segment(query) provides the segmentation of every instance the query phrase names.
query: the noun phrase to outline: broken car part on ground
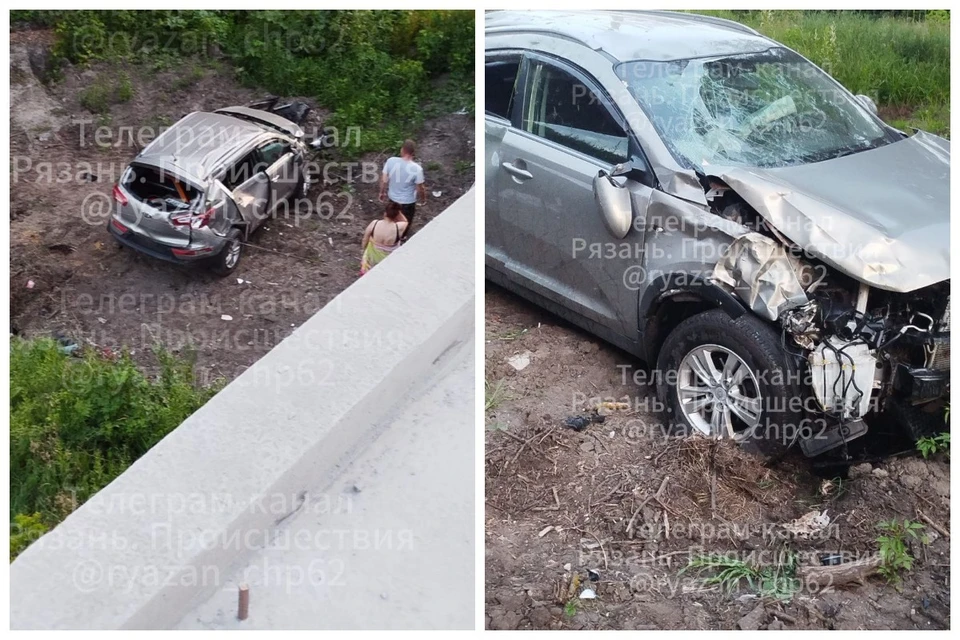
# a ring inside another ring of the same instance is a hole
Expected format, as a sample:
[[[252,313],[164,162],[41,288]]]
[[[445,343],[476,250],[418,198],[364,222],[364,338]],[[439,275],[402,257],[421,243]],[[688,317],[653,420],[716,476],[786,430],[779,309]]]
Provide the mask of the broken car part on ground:
[[[733,439],[774,459],[796,444],[809,457],[830,453],[849,460],[848,444],[869,432],[869,415],[892,415],[910,438],[945,429],[944,412],[949,393],[949,141],[921,131],[908,136],[881,121],[870,98],[853,95],[805,58],[743,25],[715,18],[666,12],[492,13],[486,23],[487,275],[496,282],[654,365],[660,374],[660,395],[670,427]]]

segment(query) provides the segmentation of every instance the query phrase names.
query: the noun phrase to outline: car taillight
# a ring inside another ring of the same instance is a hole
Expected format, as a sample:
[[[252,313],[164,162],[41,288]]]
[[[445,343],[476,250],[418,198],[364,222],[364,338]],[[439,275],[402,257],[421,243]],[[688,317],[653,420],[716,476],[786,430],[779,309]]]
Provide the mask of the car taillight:
[[[210,220],[215,212],[215,207],[209,207],[204,213],[195,215],[189,214],[183,214],[171,216],[170,220],[172,224],[179,226],[191,226],[192,228],[199,229],[208,226]]]
[[[127,233],[128,229],[127,227],[114,218],[111,221],[112,225],[121,233]]]
[[[122,205],[128,205],[128,200],[120,188],[118,184],[115,184],[113,188],[113,194],[114,200]]]
[[[172,249],[173,256],[182,257],[188,257],[200,255],[205,254],[212,252],[212,248],[208,247],[203,247],[196,249]]]

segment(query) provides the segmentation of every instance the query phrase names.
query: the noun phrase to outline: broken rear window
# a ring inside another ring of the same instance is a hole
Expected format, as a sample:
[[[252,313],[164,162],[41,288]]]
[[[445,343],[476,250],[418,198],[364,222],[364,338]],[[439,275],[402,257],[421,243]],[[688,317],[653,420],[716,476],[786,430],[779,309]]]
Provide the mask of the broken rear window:
[[[156,168],[142,165],[131,165],[122,178],[123,187],[138,200],[146,204],[163,211],[180,211],[189,208],[199,200],[202,193],[175,175]]]
[[[797,54],[782,48],[773,48],[764,52],[727,57],[666,61],[638,61],[622,63],[615,69],[634,98],[640,103],[673,153],[699,170],[711,164],[769,167],[787,166],[815,162],[876,147],[891,141],[891,137],[876,121],[827,75]]]

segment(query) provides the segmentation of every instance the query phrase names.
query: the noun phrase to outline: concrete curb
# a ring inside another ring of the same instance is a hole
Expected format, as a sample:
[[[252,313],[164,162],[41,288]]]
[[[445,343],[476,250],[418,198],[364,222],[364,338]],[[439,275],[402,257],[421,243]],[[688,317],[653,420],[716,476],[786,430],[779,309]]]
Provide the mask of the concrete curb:
[[[475,291],[474,270],[475,195],[473,188],[382,264],[351,286],[211,400],[101,492],[11,563],[11,628],[167,628],[177,623],[191,606],[217,586],[203,583],[204,568],[229,568],[258,539],[301,507],[306,490],[326,474],[332,476],[370,437],[377,423],[458,344],[473,339]]]

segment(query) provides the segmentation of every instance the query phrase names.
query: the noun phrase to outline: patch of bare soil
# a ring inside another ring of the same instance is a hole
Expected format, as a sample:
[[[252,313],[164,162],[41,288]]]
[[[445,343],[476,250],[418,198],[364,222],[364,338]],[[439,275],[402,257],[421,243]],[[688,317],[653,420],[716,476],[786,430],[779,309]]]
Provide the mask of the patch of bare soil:
[[[803,456],[792,457],[769,469],[732,446],[707,440],[668,438],[661,434],[659,417],[643,409],[654,396],[653,387],[635,384],[636,363],[631,357],[488,283],[486,295],[486,375],[487,391],[485,475],[486,628],[493,629],[847,629],[944,629],[949,627],[949,462],[942,459],[900,458],[854,468],[848,479],[827,481],[814,475]],[[931,542],[909,545],[915,561],[899,590],[875,574],[858,583],[819,589],[826,581],[804,578],[801,590],[788,598],[762,597],[744,580],[732,593],[706,584],[694,570],[681,572],[691,558],[722,554],[766,564],[786,564],[795,554],[802,573],[823,568],[824,554],[842,554],[845,560],[876,557],[878,523],[895,518],[923,522]],[[564,425],[568,415],[587,415],[598,400],[630,403],[578,432]],[[796,520],[824,510],[831,523],[820,532],[801,526],[790,532]],[[512,357],[517,365],[530,364],[518,371],[507,362]]]
[[[148,347],[158,342],[175,351],[196,351],[200,380],[233,379],[359,277],[360,243],[364,226],[383,214],[376,183],[362,183],[358,165],[352,183],[314,184],[308,198],[314,205],[311,216],[288,216],[268,221],[254,234],[235,275],[221,280],[204,269],[185,269],[119,247],[106,232],[113,184],[139,149],[122,131],[159,130],[190,112],[248,103],[267,94],[240,85],[226,60],[206,60],[165,70],[113,63],[63,68],[63,80],[46,86],[40,83],[52,38],[48,32],[12,33],[11,178],[11,324],[14,331],[27,336],[65,335],[82,343],[108,349],[128,348],[144,366],[153,366]],[[427,121],[417,136],[419,161],[424,164],[429,194],[427,206],[418,207],[413,234],[467,191],[473,183],[474,116],[451,114]],[[112,105],[102,118],[81,107],[81,93],[98,82],[110,86],[125,75],[130,80],[132,99]],[[380,164],[397,151],[390,149],[358,159]],[[304,128],[310,133],[328,113],[317,108]],[[105,144],[95,144],[97,126],[109,127]]]

